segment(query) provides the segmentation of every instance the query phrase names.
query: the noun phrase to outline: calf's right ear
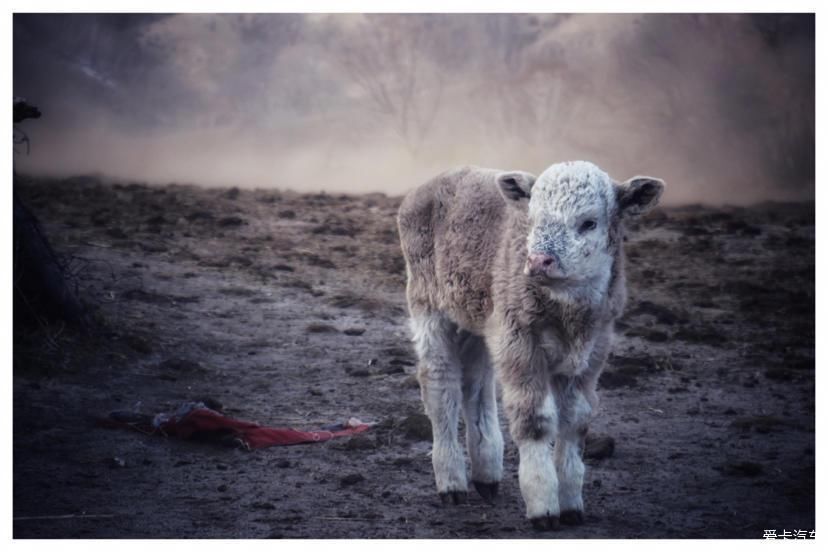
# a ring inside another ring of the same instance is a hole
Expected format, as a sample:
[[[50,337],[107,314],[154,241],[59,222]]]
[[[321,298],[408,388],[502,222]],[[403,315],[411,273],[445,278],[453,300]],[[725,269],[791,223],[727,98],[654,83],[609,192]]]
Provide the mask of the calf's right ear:
[[[530,173],[522,171],[502,172],[497,178],[497,183],[500,191],[507,202],[524,201],[529,199],[532,187],[536,179],[536,177]]]
[[[622,217],[633,217],[642,215],[646,213],[656,206],[664,190],[665,185],[663,180],[656,178],[644,176],[638,176],[630,179],[619,186],[616,186],[616,195],[618,207]]]

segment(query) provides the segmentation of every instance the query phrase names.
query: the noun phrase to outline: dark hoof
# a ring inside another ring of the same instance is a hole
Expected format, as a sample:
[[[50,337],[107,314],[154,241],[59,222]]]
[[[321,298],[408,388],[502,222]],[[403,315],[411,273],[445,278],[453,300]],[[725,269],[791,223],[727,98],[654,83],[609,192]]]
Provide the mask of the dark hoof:
[[[558,516],[547,515],[529,519],[531,522],[534,529],[538,531],[557,531],[560,527],[560,522]]]
[[[561,523],[568,525],[582,525],[584,522],[584,515],[582,511],[578,510],[566,510],[561,513],[560,519]]]
[[[499,489],[499,482],[488,483],[476,481],[472,482],[479,495],[487,502],[492,503],[498,495]]]
[[[466,504],[467,502],[467,491],[448,491],[450,492],[439,493],[440,498],[443,504],[451,505]]]

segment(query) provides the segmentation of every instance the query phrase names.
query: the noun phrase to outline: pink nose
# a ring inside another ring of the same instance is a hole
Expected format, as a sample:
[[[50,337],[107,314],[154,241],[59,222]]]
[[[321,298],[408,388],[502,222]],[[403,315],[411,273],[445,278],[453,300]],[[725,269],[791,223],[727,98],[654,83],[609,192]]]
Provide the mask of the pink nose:
[[[553,256],[542,253],[530,253],[528,256],[526,265],[528,274],[533,275],[545,274],[550,276],[558,272],[558,266],[556,260]]]

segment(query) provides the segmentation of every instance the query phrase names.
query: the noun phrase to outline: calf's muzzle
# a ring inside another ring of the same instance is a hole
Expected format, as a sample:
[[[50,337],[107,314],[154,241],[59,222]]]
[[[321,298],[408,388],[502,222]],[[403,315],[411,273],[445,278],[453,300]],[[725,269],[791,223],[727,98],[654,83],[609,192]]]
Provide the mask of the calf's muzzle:
[[[562,273],[560,269],[560,263],[554,254],[533,252],[528,255],[524,271],[527,276],[543,276],[549,278],[557,278],[562,277]]]

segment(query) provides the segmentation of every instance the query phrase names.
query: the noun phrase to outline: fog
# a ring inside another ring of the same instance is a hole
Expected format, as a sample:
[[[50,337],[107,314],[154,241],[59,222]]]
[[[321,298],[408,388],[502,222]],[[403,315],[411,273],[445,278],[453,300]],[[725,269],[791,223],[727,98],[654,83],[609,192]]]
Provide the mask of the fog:
[[[322,15],[18,15],[14,16],[14,94],[40,107],[44,117],[18,125],[29,136],[31,152],[15,154],[16,170],[41,175],[99,174],[121,180],[356,193],[377,191],[396,196],[446,168],[466,164],[539,172],[552,163],[576,158],[593,161],[619,180],[641,173],[667,180],[666,203],[749,203],[769,199],[813,199],[814,189],[814,15]]]

